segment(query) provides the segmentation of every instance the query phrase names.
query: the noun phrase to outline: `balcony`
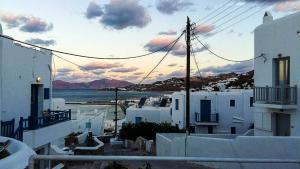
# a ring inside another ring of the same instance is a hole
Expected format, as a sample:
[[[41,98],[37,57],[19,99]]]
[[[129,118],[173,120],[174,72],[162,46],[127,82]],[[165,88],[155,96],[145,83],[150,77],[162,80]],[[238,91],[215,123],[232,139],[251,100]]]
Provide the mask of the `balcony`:
[[[265,86],[267,87],[255,87],[254,90],[255,106],[258,107],[266,108],[281,109],[296,109],[297,107],[297,86],[292,87],[288,86],[284,86],[272,87]]]
[[[218,113],[214,114],[208,114],[206,117],[205,115],[201,116],[201,113],[197,113],[196,111],[195,116],[195,121],[196,125],[212,126],[220,124],[219,123],[219,115]]]

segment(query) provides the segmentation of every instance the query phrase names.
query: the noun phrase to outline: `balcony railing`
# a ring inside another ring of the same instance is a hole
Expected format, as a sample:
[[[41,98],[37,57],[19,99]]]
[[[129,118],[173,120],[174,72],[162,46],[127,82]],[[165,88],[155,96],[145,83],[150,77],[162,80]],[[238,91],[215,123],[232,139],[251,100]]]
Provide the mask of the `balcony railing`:
[[[18,140],[23,141],[23,131],[26,130],[33,130],[45,127],[65,121],[70,120],[71,120],[71,110],[63,111],[56,111],[48,110],[46,115],[45,115],[41,117],[35,117],[29,116],[27,120],[22,117],[20,117],[19,124],[15,131],[15,119],[13,119],[9,121],[1,121],[1,131],[0,135],[3,136],[14,138]]]
[[[71,120],[71,110],[63,111],[56,111],[48,110],[46,114],[41,117],[37,117],[29,116],[28,119],[24,119],[23,122],[23,129],[26,130],[32,130],[45,127],[65,121],[70,120]]]
[[[201,117],[201,113],[197,113],[196,111],[195,116],[195,122],[200,123],[218,123],[219,121],[219,114],[217,113],[215,114],[211,114],[207,116],[202,116],[202,119]]]
[[[265,86],[267,87],[255,87],[254,90],[254,94],[255,102],[258,103],[270,104],[289,105],[293,105],[297,104],[297,86],[292,87],[288,86],[284,86],[272,87]]]

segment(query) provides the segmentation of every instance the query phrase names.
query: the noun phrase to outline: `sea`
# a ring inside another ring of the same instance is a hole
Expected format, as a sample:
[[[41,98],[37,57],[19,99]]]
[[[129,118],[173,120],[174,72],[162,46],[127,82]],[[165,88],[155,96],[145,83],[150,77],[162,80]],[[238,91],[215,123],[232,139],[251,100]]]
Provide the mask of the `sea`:
[[[83,102],[87,102],[108,101],[113,101],[115,98],[115,92],[113,91],[106,91],[87,89],[53,89],[52,97],[55,98],[61,98],[65,99],[66,103]],[[79,112],[82,114],[105,114],[105,120],[108,121],[112,120],[114,117],[115,107],[112,105],[97,105],[75,104],[67,104],[67,107],[71,109],[73,113],[74,112]],[[138,100],[142,97],[159,97],[164,95],[165,94],[171,94],[167,92],[148,92],[126,91],[119,91],[118,94],[118,98],[121,100]],[[121,108],[118,108],[118,118],[119,120],[124,119],[125,115]]]

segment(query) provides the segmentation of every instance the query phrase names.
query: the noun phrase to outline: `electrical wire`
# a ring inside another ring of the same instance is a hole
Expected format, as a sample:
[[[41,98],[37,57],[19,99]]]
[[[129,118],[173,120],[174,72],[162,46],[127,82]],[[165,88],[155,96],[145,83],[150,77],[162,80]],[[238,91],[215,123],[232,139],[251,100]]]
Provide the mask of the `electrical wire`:
[[[41,49],[50,51],[62,54],[78,57],[85,58],[93,59],[112,60],[119,60],[134,59],[143,57],[151,55],[155,53],[163,51],[175,42],[176,40],[173,41],[168,44],[167,45],[160,48],[156,50],[155,51],[140,55],[128,57],[115,57],[117,58],[112,57],[108,58],[109,57],[96,57],[85,55],[71,53],[63,51],[56,50],[39,46],[15,39],[12,38],[7,36],[3,35],[0,34],[0,37],[3,38],[7,39],[12,40],[19,43],[34,47]]]
[[[69,60],[57,55],[57,54],[54,53],[52,54],[60,59],[72,64],[80,68],[82,70],[89,71],[91,71],[85,68],[85,67],[75,63]]]
[[[250,11],[255,8],[260,7],[258,6],[260,5],[256,4],[252,6],[251,6],[248,8],[247,8],[239,13],[235,15],[223,22],[219,25],[216,27],[219,28],[235,19],[244,14]],[[237,12],[238,10],[243,8],[243,7],[248,5],[246,2],[243,6],[239,7],[231,12],[220,18],[211,24],[209,25],[213,25],[222,20],[228,16]],[[212,32],[207,32],[203,34],[202,35],[204,36],[209,34]],[[194,30],[198,29],[196,28],[202,25],[200,25],[199,25],[194,28]],[[197,34],[200,32],[195,32],[195,34]]]
[[[208,32],[212,34],[212,36],[206,36],[209,33],[207,33],[202,36],[205,36],[205,37],[200,40],[202,41],[209,38],[213,37],[218,34],[238,24],[250,18],[261,11],[267,8],[269,6],[265,5],[268,3],[266,2],[265,2],[262,7],[257,10],[256,10],[248,15],[227,26],[222,29],[218,31],[212,32]],[[224,25],[237,18],[233,18],[230,20],[228,20],[217,27],[219,28]],[[197,36],[196,34],[195,36]],[[192,40],[194,40],[193,38]],[[199,39],[199,36],[198,37]]]
[[[199,68],[198,63],[196,59],[195,52],[191,44],[191,50],[193,57],[193,59],[198,71],[199,77],[201,77],[201,73]]]
[[[235,22],[229,25],[218,31],[214,33],[213,34],[215,35],[220,33],[240,23],[248,19],[259,12],[260,12],[268,7],[269,6],[263,6],[263,7],[246,16]],[[210,36],[208,36],[202,39],[200,40],[204,40],[210,38]]]
[[[202,20],[201,24],[202,22],[202,24],[211,20],[217,17],[228,10],[234,6],[238,3],[239,3],[239,1],[235,1],[235,2],[226,8],[224,9],[220,12],[215,15],[213,15],[212,17],[208,17],[210,18],[203,20],[205,21]]]
[[[266,59],[264,56],[265,55],[261,55],[250,59],[242,60],[238,60],[228,59],[219,55],[214,52],[201,42],[197,36],[194,36],[197,41],[208,51],[213,55],[219,58],[227,61],[240,63],[243,62],[253,61],[253,60],[258,58],[263,57]]]
[[[201,22],[206,19],[210,16],[212,15],[221,9],[225,7],[231,2],[234,0],[229,0],[227,1],[223,4],[221,5],[216,9],[211,12],[202,18],[196,21],[195,23],[197,23]]]
[[[168,50],[164,56],[162,58],[155,66],[142,80],[138,83],[139,85],[143,83],[151,74],[162,62],[168,55],[172,50],[173,48],[180,39],[184,34],[186,32],[182,32],[182,34],[177,38],[173,44]]]

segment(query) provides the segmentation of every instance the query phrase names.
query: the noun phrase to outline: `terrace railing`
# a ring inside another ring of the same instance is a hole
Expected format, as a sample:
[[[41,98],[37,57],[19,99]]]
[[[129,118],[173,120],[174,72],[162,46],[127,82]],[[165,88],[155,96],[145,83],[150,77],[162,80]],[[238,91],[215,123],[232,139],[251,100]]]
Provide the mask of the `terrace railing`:
[[[40,117],[29,116],[28,119],[24,119],[23,124],[23,129],[26,130],[32,130],[45,127],[62,122],[69,120],[71,120],[71,110],[63,111],[56,111],[48,110],[47,113]]]
[[[258,103],[270,104],[289,105],[293,105],[297,104],[297,86],[292,87],[288,86],[283,86],[271,87],[265,86],[267,87],[255,87],[254,90],[254,94],[255,102]]]
[[[46,115],[45,115],[41,117],[35,117],[29,116],[28,120],[23,118],[24,117],[20,117],[19,124],[15,131],[15,119],[13,119],[9,121],[1,121],[1,136],[4,136],[14,138],[18,140],[23,141],[23,134],[24,130],[33,130],[45,127],[52,125],[69,120],[71,120],[71,110],[63,111],[56,111],[48,110]]]
[[[195,116],[195,121],[199,123],[218,123],[219,121],[219,114],[217,114],[219,113],[211,114],[205,118],[201,118],[201,113],[197,113],[196,111]]]

